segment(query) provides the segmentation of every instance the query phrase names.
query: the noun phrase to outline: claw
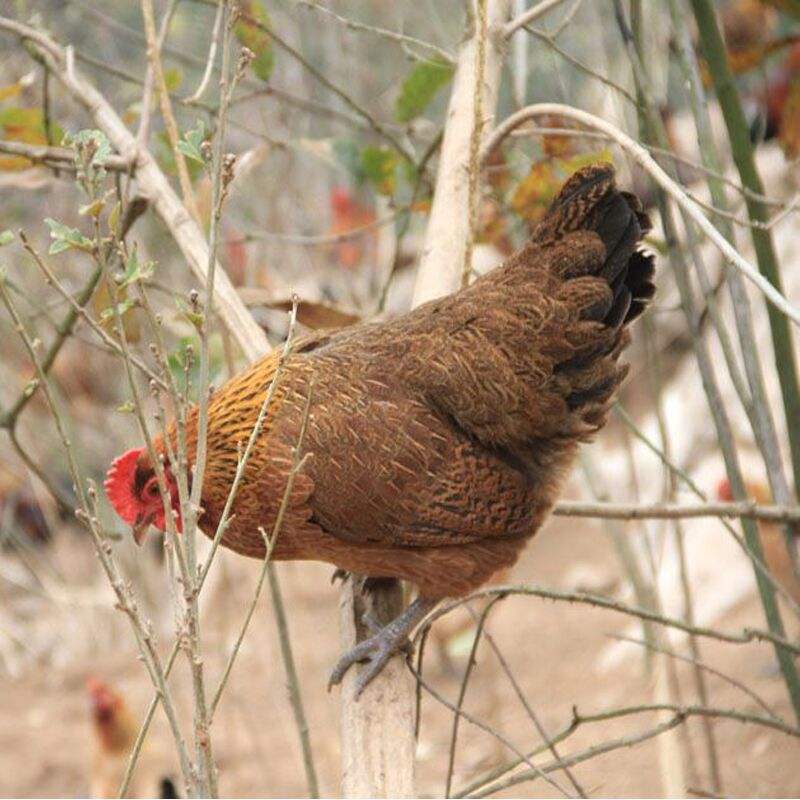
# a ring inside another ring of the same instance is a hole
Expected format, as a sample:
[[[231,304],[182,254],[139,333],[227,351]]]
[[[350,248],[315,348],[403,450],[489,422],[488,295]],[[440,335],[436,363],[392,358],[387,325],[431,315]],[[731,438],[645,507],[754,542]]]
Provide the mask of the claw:
[[[330,581],[331,585],[334,585],[339,580],[345,583],[350,576],[349,572],[341,568],[336,568],[332,574]]]
[[[355,698],[358,699],[365,688],[381,671],[394,654],[404,651],[411,652],[411,644],[407,636],[413,629],[436,604],[436,601],[417,598],[403,613],[382,628],[378,627],[377,621],[368,614],[365,614],[365,622],[371,630],[377,630],[374,634],[343,654],[332,671],[328,684],[328,690],[340,683],[351,666],[362,661],[369,662],[361,671],[357,679],[355,689]]]
[[[341,657],[332,671],[328,684],[328,691],[335,685],[339,685],[350,667],[357,663],[366,661],[367,665],[361,671],[356,682],[355,696],[357,700],[365,688],[381,671],[391,658],[397,653],[410,650],[411,644],[405,636],[398,637],[387,627],[381,629],[374,635],[358,644]]]

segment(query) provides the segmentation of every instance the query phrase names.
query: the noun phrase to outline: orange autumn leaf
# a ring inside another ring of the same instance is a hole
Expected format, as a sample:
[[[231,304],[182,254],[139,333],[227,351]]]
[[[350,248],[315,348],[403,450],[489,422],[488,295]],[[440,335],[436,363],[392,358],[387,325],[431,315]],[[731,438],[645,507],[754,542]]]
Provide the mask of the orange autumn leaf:
[[[797,158],[800,154],[800,76],[796,76],[791,82],[783,108],[780,120],[778,137],[787,160]]]

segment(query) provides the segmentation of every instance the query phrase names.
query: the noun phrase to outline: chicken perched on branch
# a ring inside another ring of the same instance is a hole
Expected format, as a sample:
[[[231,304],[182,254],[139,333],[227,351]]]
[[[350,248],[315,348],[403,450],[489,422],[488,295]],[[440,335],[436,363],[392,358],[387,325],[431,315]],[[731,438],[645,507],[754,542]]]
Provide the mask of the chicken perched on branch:
[[[586,168],[571,176],[526,246],[500,267],[450,297],[434,300],[395,320],[362,325],[298,341],[288,359],[264,427],[248,463],[222,543],[241,554],[263,559],[266,551],[259,527],[271,530],[286,484],[308,396],[312,392],[304,450],[312,455],[295,481],[272,558],[321,560],[361,575],[406,579],[416,585],[420,596],[397,619],[342,657],[330,678],[336,684],[355,661],[369,660],[358,681],[361,690],[405,642],[407,635],[439,600],[468,593],[511,564],[548,515],[578,447],[604,425],[612,398],[628,369],[617,361],[629,338],[627,328],[654,295],[652,257],[639,251],[639,241],[649,225],[636,198],[615,188],[613,168],[606,164]],[[208,455],[202,497],[202,529],[213,536],[233,480],[239,448],[247,441],[279,361],[271,354],[215,392],[209,402]],[[164,528],[165,512],[148,453],[138,448],[116,459],[106,481],[108,497],[139,539],[150,522]],[[196,408],[187,420],[189,459],[195,454]],[[176,481],[167,467],[174,509],[178,509]]]

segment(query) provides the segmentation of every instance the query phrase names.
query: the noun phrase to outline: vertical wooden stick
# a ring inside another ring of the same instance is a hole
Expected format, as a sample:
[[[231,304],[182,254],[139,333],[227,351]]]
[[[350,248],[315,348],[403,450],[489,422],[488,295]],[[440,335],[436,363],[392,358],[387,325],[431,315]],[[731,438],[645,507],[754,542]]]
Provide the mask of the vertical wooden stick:
[[[350,669],[342,682],[342,710],[341,723],[342,745],[342,796],[352,798],[387,797],[406,798],[416,796],[414,785],[414,690],[412,677],[400,657],[395,657],[365,689],[359,700],[355,699],[357,670]],[[370,636],[361,619],[368,608],[380,624],[386,624],[403,610],[403,594],[400,582],[392,582],[389,588],[379,588],[366,596],[353,589],[352,581],[348,581],[341,594],[340,605],[343,648],[351,649],[358,641]]]
[[[480,97],[480,141],[492,125],[486,123],[494,115],[505,48],[502,30],[508,16],[510,0],[479,0],[480,9],[473,2],[472,28],[460,49],[448,108],[434,197],[414,291],[413,306],[459,289],[470,240],[470,173],[479,166],[470,156],[475,126],[475,99]],[[414,713],[413,682],[400,657],[395,657],[355,701],[354,696],[357,669],[349,670],[342,683],[342,794],[347,797],[414,797]],[[403,600],[400,584],[374,591],[367,600],[354,590],[349,580],[341,593],[342,649],[349,649],[368,635],[361,622],[366,602],[372,603],[373,614],[384,624],[402,612]],[[485,16],[485,25],[479,25],[479,9]]]

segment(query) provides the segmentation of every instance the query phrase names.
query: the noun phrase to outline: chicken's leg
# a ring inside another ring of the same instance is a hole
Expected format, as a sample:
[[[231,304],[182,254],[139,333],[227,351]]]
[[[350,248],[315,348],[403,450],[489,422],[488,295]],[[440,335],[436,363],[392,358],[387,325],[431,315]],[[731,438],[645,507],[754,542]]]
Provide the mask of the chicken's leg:
[[[361,661],[369,662],[358,676],[355,695],[357,699],[364,689],[381,670],[392,656],[406,647],[409,643],[408,635],[438,602],[419,597],[411,603],[406,610],[372,636],[359,643],[341,657],[332,672],[329,681],[329,688],[340,683],[348,669],[354,664]]]

